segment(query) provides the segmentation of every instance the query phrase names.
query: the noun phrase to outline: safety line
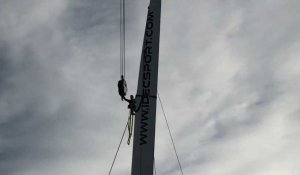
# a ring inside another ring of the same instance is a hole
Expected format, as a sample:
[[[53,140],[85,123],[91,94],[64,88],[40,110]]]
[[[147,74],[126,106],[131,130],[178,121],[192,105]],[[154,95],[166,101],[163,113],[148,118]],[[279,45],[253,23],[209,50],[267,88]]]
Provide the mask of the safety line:
[[[117,150],[113,161],[109,172],[108,175],[110,175],[115,162],[116,158],[118,154],[119,150],[120,147],[125,134],[128,123],[126,125],[123,133],[119,144]]]
[[[183,172],[181,164],[179,158],[178,154],[176,150],[175,144],[172,136],[168,122],[164,109],[163,104],[160,97],[159,92],[158,94],[158,98],[160,103],[160,107],[161,106],[165,121],[166,121],[167,126],[169,133],[173,146],[177,159],[179,167],[181,171],[181,174],[183,175]]]

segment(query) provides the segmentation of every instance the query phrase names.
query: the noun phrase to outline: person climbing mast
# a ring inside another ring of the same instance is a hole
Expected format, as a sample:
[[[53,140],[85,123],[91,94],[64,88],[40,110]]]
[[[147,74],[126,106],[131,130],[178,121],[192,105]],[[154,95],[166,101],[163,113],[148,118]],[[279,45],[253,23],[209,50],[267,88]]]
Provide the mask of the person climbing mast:
[[[128,99],[125,97],[124,96],[124,100],[128,102],[129,104],[128,105],[128,109],[130,109],[130,113],[131,115],[135,115],[136,107],[136,100],[135,100],[133,95],[130,95],[130,99]]]
[[[134,95],[130,95],[130,99],[128,99],[125,97],[124,96],[124,100],[128,102],[129,103],[128,106],[129,111],[128,126],[128,130],[129,134],[127,143],[128,145],[130,144],[130,140],[132,135],[133,125],[133,118],[135,114],[136,108],[136,102],[133,96]]]
[[[127,84],[125,80],[123,75],[121,75],[121,80],[118,81],[118,90],[120,97],[121,95],[121,99],[123,102],[123,98],[124,100],[127,93]]]

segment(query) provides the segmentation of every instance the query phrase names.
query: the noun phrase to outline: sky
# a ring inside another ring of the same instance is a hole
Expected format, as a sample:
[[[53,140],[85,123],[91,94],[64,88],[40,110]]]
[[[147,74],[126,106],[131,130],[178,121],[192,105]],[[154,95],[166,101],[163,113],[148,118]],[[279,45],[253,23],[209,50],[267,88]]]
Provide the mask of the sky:
[[[247,1],[233,0],[163,0],[162,5],[159,73],[158,90],[163,103],[182,166],[185,175],[299,175],[300,149],[300,59],[300,0],[251,0]],[[0,175],[99,175],[108,174],[116,150],[128,116],[127,104],[121,101],[117,91],[117,82],[120,78],[119,63],[119,0],[53,0],[49,1],[33,0],[0,0]],[[126,0],[126,78],[130,94],[135,94],[147,9],[149,1]],[[162,112],[158,105],[157,116],[155,158],[157,175],[175,175],[180,173]],[[126,135],[111,175],[130,174],[132,147],[126,144]]]

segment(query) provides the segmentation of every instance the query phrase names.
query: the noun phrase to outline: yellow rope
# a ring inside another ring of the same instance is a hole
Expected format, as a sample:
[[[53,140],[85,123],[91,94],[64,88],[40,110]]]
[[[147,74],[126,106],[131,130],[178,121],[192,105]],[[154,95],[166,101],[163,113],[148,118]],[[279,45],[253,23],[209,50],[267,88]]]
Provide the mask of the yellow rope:
[[[128,146],[130,143],[131,137],[132,137],[133,123],[133,116],[135,115],[132,115],[131,109],[129,112],[128,123],[127,121],[128,125],[128,130],[129,134],[127,142]]]

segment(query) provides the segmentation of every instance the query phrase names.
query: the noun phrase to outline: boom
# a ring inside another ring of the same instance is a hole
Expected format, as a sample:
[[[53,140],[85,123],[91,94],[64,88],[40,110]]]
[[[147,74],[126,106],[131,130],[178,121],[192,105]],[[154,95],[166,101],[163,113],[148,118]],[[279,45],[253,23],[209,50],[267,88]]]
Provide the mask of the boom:
[[[154,150],[155,140],[155,132],[156,110],[157,83],[158,75],[159,49],[160,26],[161,10],[161,0],[150,0],[150,4],[148,10],[146,25],[145,29],[143,45],[141,57],[137,93],[136,98],[137,104],[139,107],[136,112],[134,134],[133,152],[132,163],[132,170],[131,175],[153,175]]]

